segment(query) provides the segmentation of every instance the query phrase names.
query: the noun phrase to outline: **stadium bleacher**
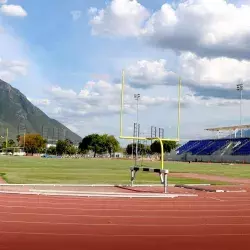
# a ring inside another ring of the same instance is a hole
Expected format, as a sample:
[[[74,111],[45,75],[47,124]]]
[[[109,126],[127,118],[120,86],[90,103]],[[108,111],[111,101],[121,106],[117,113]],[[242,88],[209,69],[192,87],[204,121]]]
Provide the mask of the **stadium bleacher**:
[[[191,149],[196,146],[197,143],[198,145],[198,141],[190,141],[180,147],[176,150],[178,154],[181,154],[187,152]]]
[[[232,155],[249,155],[250,153],[250,140],[244,140],[240,145],[236,147],[232,153]]]
[[[210,145],[210,146],[207,147],[197,154],[200,155],[210,155],[219,150],[221,150],[226,147],[229,143],[230,141],[226,139],[222,139],[224,140],[213,141]]]
[[[188,153],[194,155],[211,155],[218,151],[220,151],[226,148],[230,143],[233,147],[232,150],[231,155],[250,155],[250,138],[224,138],[222,139],[215,139],[197,140],[193,140],[188,142],[177,149],[176,152],[179,155],[186,154]]]

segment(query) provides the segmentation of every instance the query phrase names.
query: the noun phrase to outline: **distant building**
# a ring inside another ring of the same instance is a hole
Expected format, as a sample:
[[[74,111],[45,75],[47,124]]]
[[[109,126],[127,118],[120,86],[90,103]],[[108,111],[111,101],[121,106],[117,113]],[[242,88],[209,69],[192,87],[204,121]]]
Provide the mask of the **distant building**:
[[[114,154],[113,152],[112,157],[117,158],[123,158],[124,155],[122,154],[124,153],[118,152],[115,153]]]

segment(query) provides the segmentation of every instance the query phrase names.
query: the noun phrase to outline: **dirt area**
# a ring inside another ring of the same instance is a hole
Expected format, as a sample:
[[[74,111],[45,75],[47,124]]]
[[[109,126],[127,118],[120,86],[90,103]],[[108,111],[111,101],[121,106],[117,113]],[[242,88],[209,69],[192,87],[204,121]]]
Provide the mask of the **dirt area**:
[[[5,180],[1,177],[0,178],[0,184],[6,184]]]

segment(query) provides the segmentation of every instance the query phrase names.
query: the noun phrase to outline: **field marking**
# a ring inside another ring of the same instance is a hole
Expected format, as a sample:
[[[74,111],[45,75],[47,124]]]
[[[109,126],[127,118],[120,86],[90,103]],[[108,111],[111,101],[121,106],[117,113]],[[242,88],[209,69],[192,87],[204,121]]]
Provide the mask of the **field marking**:
[[[127,184],[97,184],[55,184],[51,183],[45,184],[47,183],[40,184],[36,183],[32,184],[16,184],[0,183],[0,187],[2,186],[13,187],[18,186],[16,187],[23,186],[21,187],[30,186],[43,186],[66,187],[112,187],[116,188],[123,187],[131,187],[131,185]],[[133,187],[161,187],[164,185],[160,184],[155,184],[151,183],[153,184],[134,184]],[[211,186],[211,184],[207,183],[198,184],[193,183],[195,184],[184,184],[182,185],[193,186]],[[169,187],[173,187],[177,184],[168,184]]]
[[[122,192],[117,192],[91,191],[84,191],[66,190],[58,190],[50,189],[52,190],[46,189],[42,190],[36,189],[30,189],[29,191],[33,193],[33,192],[42,193],[56,193],[65,194],[77,194],[104,195],[121,195],[128,196],[132,195],[141,196],[150,196],[163,197],[174,196],[172,197],[179,196],[183,196],[187,197],[192,196],[197,196],[192,194],[188,194],[180,193],[181,194],[175,193],[166,193],[166,194],[158,192],[151,192],[153,193],[148,192],[144,191],[146,192],[128,192],[130,193]]]
[[[28,193],[27,195],[15,193],[15,194],[2,193],[1,195],[0,193],[0,199],[7,200],[5,199],[14,200],[34,200],[39,202],[46,201],[59,201],[57,202],[63,201],[86,202],[90,203],[94,202],[95,204],[112,203],[127,203],[129,199],[125,198],[115,199],[111,197],[112,198],[99,198],[95,200],[91,198],[87,197],[76,197],[70,196],[72,197],[66,196],[65,197],[59,196],[54,197],[50,196],[45,196],[31,195]],[[172,200],[174,201],[171,200],[171,202],[177,203],[190,204],[190,200],[193,204],[208,203],[215,202],[217,201],[211,201],[210,199],[210,195],[206,194],[206,196],[202,196],[196,197],[187,197],[189,198],[182,197],[182,199]],[[224,200],[225,198],[225,203],[240,202],[248,202],[250,201],[249,197],[248,199],[243,199],[247,197],[245,195],[241,198],[238,197],[240,196],[230,196],[230,200],[229,197],[223,195]],[[139,200],[141,201],[135,200],[130,200],[130,204],[151,204],[152,200],[146,198],[144,199]],[[165,204],[170,201],[166,199],[159,198],[157,204]]]
[[[209,197],[210,199],[222,202],[226,201],[215,197]],[[239,205],[234,205],[237,207]],[[227,206],[228,206],[228,205],[227,204]]]
[[[33,195],[54,196],[64,196],[85,197],[98,197],[119,198],[168,198],[187,197],[194,197],[199,195],[193,194],[181,194],[183,193],[178,194],[168,193],[167,194],[161,193],[163,194],[157,193],[121,193],[95,192],[85,192],[77,193],[75,190],[74,192],[68,191],[63,191],[63,192],[51,190],[45,190],[43,191],[35,190],[30,192],[26,191],[0,191],[0,193],[9,194]]]
[[[24,203],[24,201],[26,205],[34,205],[39,203],[41,206],[41,204],[46,205],[44,204],[53,205],[57,205],[66,206],[64,205],[71,206],[81,206],[86,207],[93,206],[102,206],[100,207],[109,206],[110,208],[111,204],[109,203],[104,204],[101,202],[95,203],[91,203],[71,202],[59,202],[43,201],[37,200],[39,201],[13,200],[1,200],[0,198],[0,205],[8,205],[12,204],[21,205],[18,203]],[[112,204],[112,207],[117,206],[122,206],[123,208],[134,207],[142,207],[155,208],[156,206],[155,204],[139,204],[141,203],[135,204],[121,204],[117,203],[119,204]],[[189,205],[190,208],[203,207],[221,207],[221,204],[216,203],[208,204],[195,204]],[[166,208],[173,207],[182,207],[186,205],[184,204],[173,203],[175,204],[164,203],[166,204],[157,204],[157,207],[162,207]],[[230,204],[222,204],[225,206],[235,208],[233,207],[246,206],[250,206],[250,201],[243,204]],[[221,201],[225,202],[226,201],[216,198],[210,197],[210,199],[215,200]]]
[[[130,209],[125,211],[128,212],[141,212],[139,213],[147,212],[151,213],[160,212],[166,212],[164,213],[173,212],[179,213],[190,212],[239,212],[243,212],[250,211],[250,207],[248,205],[247,208],[243,209],[233,209],[235,210],[222,209],[218,210],[214,209],[201,209],[197,210],[191,209],[178,209],[180,210],[174,209],[167,209],[169,210],[163,209],[156,209],[152,210],[140,209]],[[34,207],[24,206],[18,205],[20,206],[8,206],[0,205],[0,208],[5,208],[18,209],[16,208],[23,209],[29,209],[58,210],[67,211],[65,210],[82,211],[91,211],[89,212],[98,211],[108,211],[113,212],[118,211],[116,212],[123,211],[124,213],[124,208],[85,208],[87,209],[81,208],[77,208],[69,207],[71,208],[55,207],[46,207],[38,206]]]
[[[27,192],[27,194],[18,193],[18,191],[12,191],[16,193],[10,193],[2,192],[2,194],[0,190],[0,199],[8,197],[8,199],[17,199],[34,200],[38,199],[43,200],[57,200],[59,201],[64,200],[72,201],[70,200],[79,201],[91,201],[92,199],[87,197],[83,198],[75,197],[60,197],[62,196],[54,197],[39,196],[37,195],[35,196],[30,194],[30,192]],[[218,198],[224,197],[222,198],[229,202],[233,200],[238,201],[250,201],[250,197],[248,196],[231,195],[229,196],[225,194],[226,195],[215,195],[211,196],[211,194],[205,194],[203,195],[198,195],[199,199],[196,199],[196,196],[192,197],[188,197],[184,200],[184,196],[182,200],[180,199],[174,201],[177,202],[184,202],[182,203],[189,202],[190,202],[191,199],[194,203],[207,202],[210,198],[211,197],[220,197]],[[149,199],[145,199],[139,202],[147,203],[149,203],[152,201]],[[164,204],[168,201],[164,199],[159,199],[159,203],[164,203]],[[104,199],[99,198],[95,202],[101,201],[103,202],[107,200],[103,198]],[[127,200],[127,199],[121,199],[118,201],[124,202],[128,201]],[[116,202],[116,199],[108,199],[110,201]]]

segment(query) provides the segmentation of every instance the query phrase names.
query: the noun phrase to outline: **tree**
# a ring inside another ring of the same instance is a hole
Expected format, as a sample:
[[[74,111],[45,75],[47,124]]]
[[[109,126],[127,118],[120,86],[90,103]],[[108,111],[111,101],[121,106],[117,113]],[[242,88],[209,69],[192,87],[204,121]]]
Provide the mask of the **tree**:
[[[143,144],[142,143],[138,143],[138,153],[139,155],[143,155],[147,153],[149,153],[149,148]],[[133,149],[133,153],[135,156],[136,152],[136,143],[132,144],[133,143],[129,144],[128,144],[126,149],[126,153],[129,155],[133,154],[132,153],[132,147]]]
[[[25,152],[30,153],[33,155],[35,153],[40,152],[44,150],[46,146],[46,140],[39,134],[26,134],[25,136],[25,140],[23,136],[20,137],[20,145],[25,148]],[[24,144],[25,142],[25,146]]]
[[[15,141],[13,139],[9,139],[8,142],[8,147],[15,147],[16,145]]]
[[[118,151],[120,147],[120,145],[116,138],[112,135],[109,135],[106,134],[102,135],[102,140],[104,145],[103,145],[106,149],[110,155],[111,158],[112,156],[112,154]]]
[[[73,145],[68,145],[67,148],[66,153],[70,155],[73,155],[77,153],[77,148]]]
[[[18,135],[17,134],[16,139],[19,145],[20,139],[20,137],[22,136]]]
[[[177,146],[176,142],[170,141],[163,141],[163,147],[164,153],[167,152],[171,152],[171,150],[176,148]],[[151,149],[152,153],[156,153],[160,154],[161,153],[161,149],[160,142],[158,141],[154,141],[151,146]]]
[[[164,152],[170,153],[172,151],[170,150],[176,149],[178,145],[177,142],[173,141],[165,141],[164,144]]]
[[[58,140],[56,144],[56,151],[58,155],[62,155],[66,153],[68,145],[69,145],[68,141],[64,140]]]
[[[66,154],[73,155],[71,154],[76,154],[77,152],[77,150],[73,144],[69,139],[64,139],[66,140],[58,140],[56,146],[56,150],[57,154],[61,155]]]
[[[1,143],[1,149],[6,149],[6,142],[5,141]]]
[[[66,141],[68,145],[73,145],[73,142],[69,139],[68,138],[64,140]]]
[[[54,146],[50,146],[47,150],[47,154],[52,155],[56,155],[56,147]]]
[[[14,140],[13,139],[9,139],[8,142],[7,147],[10,148],[15,147],[16,144]],[[1,144],[2,148],[6,148],[6,141],[2,142],[2,146]]]
[[[90,151],[90,150],[94,152],[94,157],[96,157],[96,154],[101,154],[108,150],[106,150],[105,142],[103,137],[97,134],[91,134],[83,138],[82,142],[79,144],[79,148],[81,151],[82,152]]]

